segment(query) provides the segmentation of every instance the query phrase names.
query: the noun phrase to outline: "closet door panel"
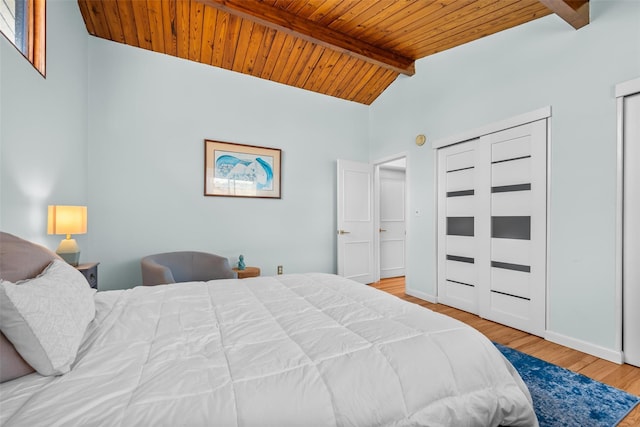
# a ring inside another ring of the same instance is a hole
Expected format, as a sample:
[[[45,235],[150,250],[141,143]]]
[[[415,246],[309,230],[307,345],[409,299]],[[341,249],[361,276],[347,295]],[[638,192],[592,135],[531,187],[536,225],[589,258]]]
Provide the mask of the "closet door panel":
[[[531,153],[531,140],[527,134],[525,136],[513,138],[503,143],[495,143],[492,148],[491,159],[492,163],[512,159],[529,157]]]
[[[475,213],[475,202],[472,196],[464,196],[462,197],[447,197],[446,201],[447,205],[447,211],[449,216],[456,217],[473,217]]]
[[[492,163],[491,171],[492,175],[491,185],[493,191],[493,187],[508,186],[519,184],[524,184],[531,183],[532,163],[531,158],[518,158],[513,160],[502,160],[498,162]]]
[[[528,300],[514,297],[500,293],[492,292],[490,296],[492,309],[496,313],[513,319],[512,321],[519,320],[520,323],[527,323],[531,316],[531,308]]]
[[[438,301],[451,306],[474,313],[478,313],[477,289],[478,279],[476,257],[478,250],[476,243],[477,205],[476,189],[477,185],[476,156],[477,141],[475,140],[438,150]]]
[[[468,143],[464,143],[454,146],[455,148],[447,154],[444,163],[446,172],[452,172],[472,168],[475,164],[475,141],[471,141]]]
[[[501,239],[496,238],[492,239],[491,252],[491,260],[500,260],[505,263],[531,266],[531,243],[529,240],[515,239]]]
[[[623,349],[625,362],[640,367],[640,219],[640,119],[640,93],[624,96],[623,103],[624,114],[623,119],[624,164],[623,169],[624,188],[623,201],[623,318]]]
[[[491,189],[490,210],[491,214],[489,247],[491,268],[489,273],[481,277],[488,282],[489,295],[481,294],[480,303],[480,316],[538,335],[544,334],[546,315],[546,121],[543,120],[482,137],[480,145],[491,151],[490,181]]]
[[[470,262],[473,259],[463,261],[453,260],[449,258],[446,262],[447,281],[449,280],[473,286],[477,283],[477,277],[474,263]]]
[[[512,296],[528,299],[531,297],[530,282],[530,273],[510,269],[498,268],[491,268],[492,289],[494,291]]]
[[[462,236],[458,236],[448,235],[446,238],[446,246],[449,252],[452,254],[465,257],[469,257],[473,258],[475,254],[475,250],[473,238],[470,238]]]
[[[476,299],[476,290],[474,286],[470,286],[465,284],[447,280],[442,290],[446,293],[442,296],[449,302],[446,304],[454,307],[458,306],[467,306]]]
[[[532,201],[531,194],[527,191],[511,191],[509,192],[505,192],[493,193],[491,202],[492,212],[491,212],[493,216],[507,216],[511,215],[524,216],[530,216],[532,211]],[[530,189],[530,185],[526,188]]]
[[[457,171],[447,172],[446,181],[446,190],[449,194],[451,192],[462,191],[471,191],[475,187],[474,180],[475,172],[473,168],[469,168],[471,169],[455,170]]]

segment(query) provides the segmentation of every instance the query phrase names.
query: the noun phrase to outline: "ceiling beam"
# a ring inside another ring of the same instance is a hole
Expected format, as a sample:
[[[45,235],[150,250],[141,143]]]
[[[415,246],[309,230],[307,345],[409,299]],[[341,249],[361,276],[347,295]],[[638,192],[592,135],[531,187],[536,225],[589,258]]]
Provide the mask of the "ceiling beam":
[[[576,29],[578,29],[588,24],[590,19],[589,10],[589,0],[538,0],[552,11]]]
[[[399,73],[411,76],[415,74],[414,60],[380,48],[305,19],[299,17],[287,11],[260,2],[241,0],[196,0],[206,5],[214,7],[219,10],[226,12],[313,43]]]

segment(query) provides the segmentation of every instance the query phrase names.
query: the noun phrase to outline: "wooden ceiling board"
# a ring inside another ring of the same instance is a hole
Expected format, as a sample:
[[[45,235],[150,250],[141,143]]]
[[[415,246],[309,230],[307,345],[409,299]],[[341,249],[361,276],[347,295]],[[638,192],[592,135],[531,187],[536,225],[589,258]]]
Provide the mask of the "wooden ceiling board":
[[[460,45],[517,25],[526,22],[540,10],[546,13],[546,9],[540,8],[536,1],[517,0],[503,1],[477,10],[465,8],[457,10],[456,19],[440,19],[440,25],[424,33],[421,37],[411,40],[404,48],[408,50],[414,50],[416,55],[422,57]],[[398,48],[393,45],[388,48]]]
[[[200,3],[191,3],[189,26],[189,59],[193,61],[200,62],[201,50],[203,35],[204,6]]]
[[[434,1],[425,1],[421,2],[415,1],[410,3],[397,13],[382,21],[378,21],[375,25],[370,25],[369,28],[364,29],[357,35],[371,43],[381,46],[392,41],[397,37],[405,37],[411,27],[418,30],[423,25],[426,17],[437,12],[442,6]]]
[[[204,11],[202,28],[203,28],[200,57],[200,62],[206,64],[211,64],[213,55],[213,50],[216,31],[217,10],[212,8],[206,8]]]
[[[110,35],[110,39],[121,43],[125,42],[124,32],[121,24],[120,17],[118,9],[118,4],[114,2],[102,2],[103,9],[103,13],[105,14]]]
[[[211,65],[218,67],[222,67],[223,59],[224,58],[225,42],[230,18],[229,14],[217,11],[215,30],[215,36],[211,61]]]
[[[176,0],[175,6],[176,8],[176,19],[174,24],[177,40],[177,56],[184,59],[188,59],[189,55],[190,28],[189,30],[190,22],[190,10],[193,2],[187,1]],[[138,4],[142,6],[145,2],[139,1]]]
[[[177,39],[175,31],[176,13],[176,6],[175,4],[176,0],[148,0],[148,4],[152,5],[153,9],[158,11],[156,3],[160,3],[161,6],[159,14],[161,17],[162,26],[161,28],[164,40],[163,47],[164,45],[164,53],[174,56],[177,56]]]
[[[588,0],[77,0],[88,32],[94,36],[250,75],[288,85],[369,105],[402,73],[411,76],[414,72],[414,61],[556,12],[576,29],[588,22]]]
[[[138,42],[142,48],[156,51],[152,42],[152,39],[149,21],[149,11],[146,2],[138,1],[132,1],[129,3],[133,8],[133,13],[135,24],[137,31]],[[157,48],[160,49],[159,45]]]
[[[276,33],[268,50],[265,49],[262,53],[266,56],[265,64],[259,76],[264,79],[270,80],[276,65],[284,44],[287,35],[281,32],[277,32],[276,30],[272,30]]]
[[[467,43],[472,40],[476,40],[503,30],[511,28],[531,20],[531,17],[538,18],[549,14],[545,11],[541,12],[537,6],[530,6],[515,12],[511,15],[507,15],[487,23],[478,22],[472,29],[463,31],[458,33],[451,33],[448,37],[440,36],[435,37],[422,45],[420,52],[427,56]]]
[[[337,52],[322,48],[323,51],[321,59],[313,71],[312,76],[309,81],[308,89],[315,92],[324,93],[321,90],[323,84],[333,72],[337,62],[344,56]]]
[[[314,13],[309,16],[310,19],[319,24],[329,26],[333,21],[347,12],[357,4],[361,2],[361,0],[346,0],[340,1],[328,0],[325,4]]]

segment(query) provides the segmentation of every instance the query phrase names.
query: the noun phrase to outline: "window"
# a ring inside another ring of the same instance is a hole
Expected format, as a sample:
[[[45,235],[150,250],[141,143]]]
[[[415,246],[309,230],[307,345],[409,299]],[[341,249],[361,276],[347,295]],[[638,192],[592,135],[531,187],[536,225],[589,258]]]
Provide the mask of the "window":
[[[0,0],[0,30],[33,65],[44,76],[45,74],[45,4],[46,0]]]

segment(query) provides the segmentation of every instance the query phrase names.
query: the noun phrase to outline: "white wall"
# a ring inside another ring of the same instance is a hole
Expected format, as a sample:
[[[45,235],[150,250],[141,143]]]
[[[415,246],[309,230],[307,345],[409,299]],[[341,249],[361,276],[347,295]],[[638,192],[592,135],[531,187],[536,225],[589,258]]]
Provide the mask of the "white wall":
[[[244,254],[247,265],[259,266],[264,274],[275,274],[277,265],[283,265],[285,273],[312,271],[335,272],[335,184],[337,158],[366,161],[368,156],[367,137],[368,107],[223,70],[91,37],[89,43],[89,197],[91,229],[89,235],[91,259],[100,262],[100,289],[128,287],[141,283],[139,260],[146,255],[165,251],[198,250],[221,254],[236,262],[239,254]],[[209,139],[278,148],[282,149],[282,200],[203,197],[204,139]]]
[[[398,79],[370,108],[371,159],[408,150],[410,165],[408,180],[412,216],[409,225],[407,284],[409,288],[428,295],[436,294],[435,267],[434,152],[427,143],[421,149],[412,142],[417,134],[424,133],[432,141],[550,105],[552,109],[551,134],[551,238],[550,245],[549,320],[548,329],[556,334],[608,349],[616,348],[615,267],[616,123],[615,84],[640,76],[640,2],[616,1],[591,1],[591,24],[577,31],[553,15],[417,61],[415,77]]]
[[[4,36],[0,35],[0,61],[2,70],[0,77],[0,229],[43,244],[54,250],[63,236],[46,236],[46,216],[48,204],[87,204],[87,34],[76,2],[48,1],[47,6],[47,74],[45,79]],[[87,249],[86,236],[75,236],[81,248]]]

